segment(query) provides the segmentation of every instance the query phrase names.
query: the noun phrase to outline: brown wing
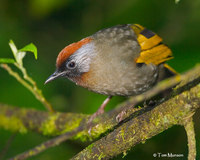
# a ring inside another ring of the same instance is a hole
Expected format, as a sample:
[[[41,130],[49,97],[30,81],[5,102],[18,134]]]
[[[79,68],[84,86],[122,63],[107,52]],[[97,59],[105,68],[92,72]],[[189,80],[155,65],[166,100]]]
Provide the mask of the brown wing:
[[[158,65],[164,62],[173,58],[171,50],[164,44],[162,44],[162,38],[153,32],[145,28],[140,25],[136,24],[135,24],[131,26],[135,33],[136,33],[138,42],[141,48],[141,52],[139,57],[135,59],[136,63],[143,63],[147,64],[151,63],[157,65]]]

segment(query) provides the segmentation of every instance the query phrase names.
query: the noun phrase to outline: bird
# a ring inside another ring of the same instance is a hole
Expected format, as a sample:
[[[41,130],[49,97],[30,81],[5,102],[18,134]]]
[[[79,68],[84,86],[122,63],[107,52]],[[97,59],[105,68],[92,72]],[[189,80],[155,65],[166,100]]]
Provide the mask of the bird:
[[[90,117],[89,122],[93,121],[93,119],[104,112],[104,109],[113,96],[123,96],[128,97],[138,95],[143,93],[150,89],[160,81],[176,74],[176,71],[165,62],[173,58],[172,51],[168,46],[164,44],[162,38],[157,34],[139,24],[124,24],[122,25],[118,25],[98,31],[92,35],[85,38],[77,42],[71,44],[62,49],[58,55],[56,61],[56,70],[45,82],[45,84],[60,77],[67,78],[78,85],[88,89],[89,90],[107,96],[107,97],[96,112]]]

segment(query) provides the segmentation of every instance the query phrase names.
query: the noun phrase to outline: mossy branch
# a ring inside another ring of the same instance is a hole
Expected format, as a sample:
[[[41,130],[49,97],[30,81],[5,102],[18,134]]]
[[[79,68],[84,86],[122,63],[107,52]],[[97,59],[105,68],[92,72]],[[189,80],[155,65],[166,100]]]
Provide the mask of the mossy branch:
[[[106,136],[95,142],[82,151],[72,158],[72,160],[77,160],[84,159],[88,160],[97,159],[100,157],[100,159],[109,159],[113,157],[122,153],[126,153],[129,149],[142,142],[142,143],[154,136],[166,130],[174,125],[180,125],[189,116],[194,113],[196,109],[200,107],[200,96],[198,95],[200,92],[200,85],[199,85],[189,90],[191,91],[186,91],[177,96],[174,97],[152,109],[136,117],[132,118],[128,121],[122,124],[122,125]],[[190,151],[190,156],[194,158],[196,149],[194,144],[195,142],[194,136],[190,129],[190,133],[186,135],[188,135],[188,144]]]
[[[82,121],[85,121],[88,117],[88,115],[72,113],[58,113],[60,112],[53,113],[41,111],[33,109],[28,109],[10,106],[2,104],[0,104],[0,127],[6,129],[6,130],[10,130],[14,132],[19,132],[24,134],[28,132],[29,131],[34,131],[39,133],[43,135],[54,136],[62,134],[72,130],[78,127]]]
[[[23,132],[30,130],[34,130],[46,135],[59,135],[63,133],[67,134],[76,130],[82,125],[80,132],[74,132],[70,138],[79,138],[83,140],[98,138],[102,133],[109,132],[106,136],[97,141],[75,156],[73,159],[79,159],[83,158],[88,159],[95,159],[100,158],[108,159],[128,150],[137,144],[144,141],[174,125],[182,125],[184,121],[188,121],[188,117],[190,117],[200,105],[200,66],[197,66],[190,71],[184,74],[161,83],[150,91],[139,97],[139,101],[135,96],[137,103],[151,97],[158,93],[156,87],[162,86],[161,91],[166,88],[167,85],[172,86],[181,81],[181,82],[173,91],[171,96],[161,101],[153,107],[135,108],[130,109],[130,107],[136,104],[134,98],[121,104],[115,109],[97,118],[92,127],[91,135],[88,134],[88,129],[87,125],[88,115],[68,113],[49,113],[33,110],[18,109],[2,105],[0,105],[0,119],[4,119],[4,123],[0,122],[0,126],[5,128],[17,130]],[[115,118],[124,108],[128,108],[126,113],[122,122],[118,123]],[[20,127],[15,128],[16,125],[8,120],[12,117],[17,118]],[[195,148],[193,138],[188,139],[188,145]],[[56,138],[60,140],[54,142],[51,146],[54,146],[62,142],[61,139],[63,135]],[[49,146],[46,146],[43,150],[47,149]],[[153,94],[149,93],[153,92]],[[172,82],[174,83],[167,83]]]

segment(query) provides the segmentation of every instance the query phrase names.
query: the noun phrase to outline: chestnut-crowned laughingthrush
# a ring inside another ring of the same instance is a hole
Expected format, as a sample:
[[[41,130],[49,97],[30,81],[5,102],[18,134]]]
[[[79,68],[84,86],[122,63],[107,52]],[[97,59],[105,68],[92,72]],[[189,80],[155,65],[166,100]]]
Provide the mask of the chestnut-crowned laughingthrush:
[[[98,110],[90,119],[91,122],[98,114],[104,113],[104,108],[112,96],[131,96],[140,94],[153,87],[156,83],[165,78],[174,74],[174,70],[164,62],[173,58],[171,50],[166,45],[162,43],[162,38],[153,32],[137,24],[128,24],[124,25],[119,25],[109,28],[101,30],[92,35],[85,38],[75,43],[73,43],[65,47],[59,54],[56,61],[56,71],[44,82],[47,83],[59,77],[64,77],[69,79],[78,85],[100,94],[107,95],[109,96],[103,103]]]

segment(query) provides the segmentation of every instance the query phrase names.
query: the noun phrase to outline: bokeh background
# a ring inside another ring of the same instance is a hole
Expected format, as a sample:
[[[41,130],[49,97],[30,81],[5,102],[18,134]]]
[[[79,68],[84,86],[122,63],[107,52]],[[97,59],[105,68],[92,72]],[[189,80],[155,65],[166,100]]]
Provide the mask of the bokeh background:
[[[134,23],[138,23],[143,25],[159,34],[163,38],[165,43],[169,45],[173,52],[175,58],[168,63],[179,72],[184,72],[200,62],[200,0],[182,0],[177,4],[172,0],[150,0],[146,1],[136,0],[63,0],[23,0],[19,1],[15,0],[0,0],[0,57],[9,58],[13,58],[8,43],[11,38],[15,43],[19,49],[32,41],[38,48],[38,60],[36,61],[32,54],[28,54],[24,60],[24,65],[27,69],[28,73],[34,78],[46,97],[52,104],[55,110],[63,112],[73,112],[89,114],[95,112],[105,97],[88,91],[64,79],[59,79],[45,86],[44,81],[55,70],[55,62],[57,55],[62,48],[71,43],[79,40],[101,29],[119,24]],[[128,154],[124,159],[153,159],[153,153],[172,153],[185,154],[183,159],[187,159],[187,139],[183,127],[175,126],[147,141],[143,144],[139,144],[128,152]],[[35,99],[31,93],[27,90],[5,71],[0,68],[0,103],[8,104],[20,107],[35,108],[44,111],[44,107]],[[47,160],[64,159],[68,159],[83,149],[87,144],[77,141],[68,141],[58,146],[29,159]],[[2,159],[10,157],[22,152],[39,144],[50,138],[39,135],[36,133],[29,133],[24,135],[16,134],[6,154]],[[0,154],[8,140],[14,133],[0,129]],[[197,152],[200,151],[200,134],[199,119],[200,115],[199,112],[195,115],[195,126],[197,142]],[[107,110],[109,110],[125,98],[115,97],[108,106]],[[114,159],[122,159],[121,155]],[[200,152],[198,152],[198,159],[200,159]]]

